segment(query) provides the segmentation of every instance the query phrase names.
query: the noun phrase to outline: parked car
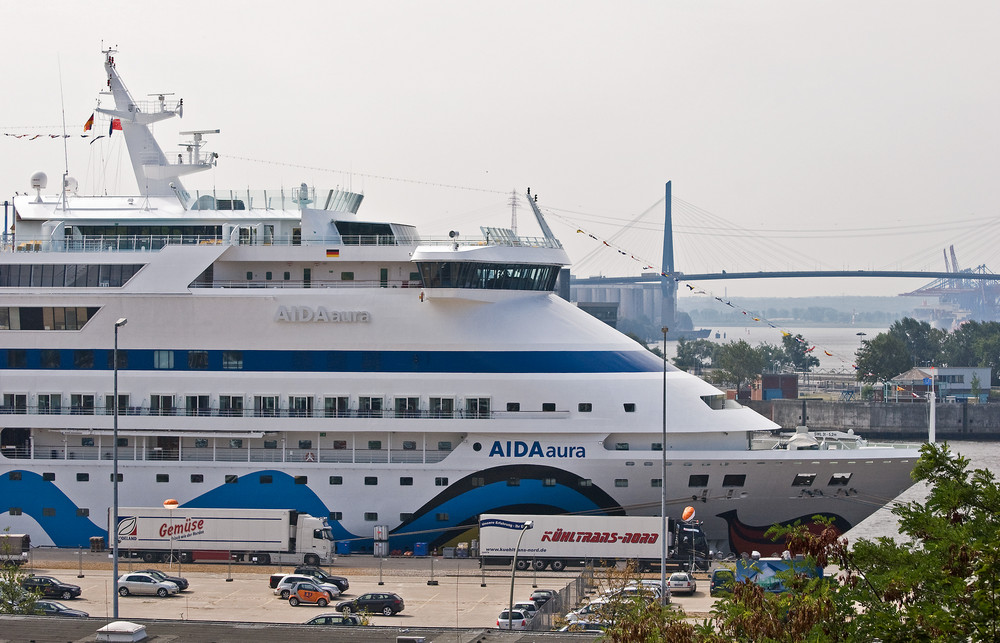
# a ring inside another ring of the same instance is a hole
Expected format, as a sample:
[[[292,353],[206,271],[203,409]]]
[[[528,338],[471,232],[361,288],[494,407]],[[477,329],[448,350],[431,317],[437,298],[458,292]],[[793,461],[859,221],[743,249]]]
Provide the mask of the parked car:
[[[329,603],[330,599],[328,593],[325,589],[321,589],[317,583],[311,582],[298,582],[293,585],[289,591],[288,601],[290,605],[294,607],[303,604],[314,604],[320,607],[326,607]]]
[[[167,581],[172,582],[177,585],[181,592],[189,588],[189,583],[186,578],[168,575],[160,570],[152,569],[135,570],[141,573],[147,573],[152,575],[161,581]]]
[[[62,604],[56,601],[38,600],[35,604],[36,609],[40,611],[47,616],[71,617],[82,618],[90,617],[88,613],[83,611],[69,608]]]
[[[598,598],[589,602],[588,604],[566,614],[565,619],[571,623],[580,622],[597,622],[606,620],[606,613],[611,611],[610,600],[602,598]]]
[[[529,599],[533,601],[540,607],[549,601],[555,599],[555,605],[558,610],[558,593],[556,590],[546,589],[535,589]]]
[[[496,622],[497,628],[501,630],[525,630],[529,629],[529,622],[531,617],[527,616],[524,612],[516,609],[512,611],[505,609],[500,614]]]
[[[723,594],[731,594],[735,583],[735,574],[732,569],[722,568],[718,568],[712,571],[710,582],[710,596],[714,597]]]
[[[158,580],[153,574],[134,572],[120,576],[117,582],[117,591],[120,596],[125,597],[131,594],[140,595],[155,595],[162,598],[179,593],[179,588],[174,582]]]
[[[316,578],[307,575],[293,574],[286,574],[275,587],[273,591],[274,595],[279,595],[283,599],[288,599],[292,588],[296,583],[308,582],[316,584],[321,590],[326,591],[330,600],[339,596],[340,592],[337,586],[332,584],[319,582]]]
[[[79,586],[64,583],[53,577],[47,576],[32,576],[24,577],[21,581],[21,587],[26,590],[38,593],[43,596],[50,597],[57,597],[66,600],[72,599],[78,597],[82,591]]]
[[[347,578],[340,576],[330,575],[320,568],[312,566],[300,566],[290,573],[309,576],[321,582],[335,585],[341,594],[346,593],[350,586]],[[270,575],[269,585],[273,590],[283,577],[287,575],[287,571]]]
[[[538,605],[531,601],[523,601],[513,603],[513,609],[516,611],[522,611],[530,618],[534,618],[538,610]]]
[[[686,572],[673,572],[668,579],[668,587],[671,593],[681,592],[693,595],[696,591],[697,586],[696,581],[690,573]]]
[[[324,613],[309,620],[304,624],[311,625],[355,626],[362,625],[361,619],[357,616],[344,614]]]
[[[400,612],[404,609],[404,601],[400,596],[394,593],[365,593],[352,600],[339,603],[335,609],[343,613],[359,612],[380,613],[386,616],[390,616]]]

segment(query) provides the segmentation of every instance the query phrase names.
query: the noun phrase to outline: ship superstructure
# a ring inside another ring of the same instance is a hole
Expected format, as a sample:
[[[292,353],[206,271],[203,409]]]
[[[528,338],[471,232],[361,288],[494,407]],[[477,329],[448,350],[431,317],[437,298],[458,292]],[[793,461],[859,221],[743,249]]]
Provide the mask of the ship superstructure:
[[[560,271],[570,260],[535,208],[543,235],[524,238],[507,229],[483,228],[481,237],[422,238],[412,225],[359,217],[362,194],[303,185],[290,191],[188,191],[180,177],[212,166],[217,158],[204,149],[207,130],[187,132],[190,150],[171,160],[163,153],[147,125],[182,113],[182,102],[133,102],[108,51],[104,60],[114,107],[98,111],[121,122],[140,192],[131,196],[80,196],[66,179],[56,195],[44,194],[44,177],[35,176],[33,194],[15,197],[15,238],[0,257],[0,510],[12,532],[29,533],[36,544],[78,546],[105,535],[112,490],[113,423],[117,406],[121,505],[155,506],[172,497],[183,506],[290,509],[328,518],[334,538],[367,547],[376,524],[391,528],[390,549],[409,549],[416,542],[443,543],[483,512],[658,514],[664,486],[672,513],[692,503],[716,549],[739,552],[753,542],[755,527],[827,513],[845,530],[909,487],[915,449],[751,450],[753,433],[778,427],[700,379],[669,366],[640,345],[553,294]],[[118,397],[113,394],[115,321],[128,319],[119,330]],[[664,405],[668,439],[662,438]],[[660,471],[665,446],[667,476]]]

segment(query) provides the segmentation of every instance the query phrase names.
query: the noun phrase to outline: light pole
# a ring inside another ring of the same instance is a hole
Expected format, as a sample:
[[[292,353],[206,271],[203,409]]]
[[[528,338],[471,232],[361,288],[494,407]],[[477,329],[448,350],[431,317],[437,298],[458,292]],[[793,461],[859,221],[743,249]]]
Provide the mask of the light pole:
[[[860,331],[855,334],[859,337],[859,353],[864,344],[866,333]],[[860,401],[862,394],[862,387],[860,377],[859,379],[856,373],[856,378],[858,382],[858,397]],[[855,358],[856,369],[857,367],[857,352]]]
[[[667,527],[666,504],[666,487],[665,483],[666,475],[666,430],[667,422],[666,418],[667,408],[667,366],[666,347],[668,327],[664,326],[661,330],[663,334],[663,385],[661,455],[661,574],[660,601],[663,606],[667,605],[666,582],[666,564],[668,531]]]
[[[173,511],[180,505],[176,499],[168,499],[163,502],[163,507],[170,512],[170,546],[169,565],[168,569],[172,569],[172,565],[174,557],[173,553],[174,533],[174,528]]]
[[[113,574],[112,584],[113,592],[113,617],[116,621],[119,616],[119,609],[117,585],[119,549],[118,516],[119,501],[118,492],[118,419],[119,415],[118,394],[118,329],[127,323],[127,318],[122,317],[114,323],[113,377],[113,473],[112,477],[113,483],[113,508],[110,523],[113,533],[108,534],[112,538]]]
[[[515,548],[512,565],[511,583],[509,599],[508,620],[508,629],[512,631],[513,617],[513,605],[514,583],[517,561],[517,557],[520,543],[525,531],[533,527],[533,521],[529,520],[523,523]]]

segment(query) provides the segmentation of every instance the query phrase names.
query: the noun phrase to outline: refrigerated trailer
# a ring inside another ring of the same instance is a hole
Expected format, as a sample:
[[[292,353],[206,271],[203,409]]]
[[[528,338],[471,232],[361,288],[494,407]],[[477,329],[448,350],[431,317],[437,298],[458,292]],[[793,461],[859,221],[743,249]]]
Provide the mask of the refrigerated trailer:
[[[482,514],[479,521],[480,553],[482,565],[510,565],[517,549],[517,568],[542,570],[548,567],[555,571],[588,564],[635,560],[640,571],[659,570],[662,551],[662,521],[660,517],[634,516],[593,516],[502,514]],[[693,564],[703,566],[710,556],[704,535],[697,524],[668,519],[666,538],[668,566],[678,569]],[[527,520],[532,522],[531,529],[521,529]]]
[[[290,510],[199,508],[121,507],[119,511],[116,530],[109,517],[109,533],[118,535],[119,557],[140,558],[147,562],[177,560],[183,562],[205,560],[231,560],[237,562],[320,565],[333,562],[332,534],[326,519]]]

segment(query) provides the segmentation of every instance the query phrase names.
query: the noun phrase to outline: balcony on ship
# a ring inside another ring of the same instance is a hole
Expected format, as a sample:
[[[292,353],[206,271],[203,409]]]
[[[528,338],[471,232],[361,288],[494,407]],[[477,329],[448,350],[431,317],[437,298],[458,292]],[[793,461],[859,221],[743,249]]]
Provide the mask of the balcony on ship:
[[[182,462],[277,463],[435,464],[443,461],[464,438],[464,434],[439,432],[413,433],[366,431],[356,433],[331,430],[319,432],[211,431],[180,430],[167,432],[131,429],[119,431],[118,459],[124,461],[147,462],[178,461]],[[0,454],[7,459],[58,461],[109,461],[113,459],[113,432],[106,429],[35,430],[7,428]]]

